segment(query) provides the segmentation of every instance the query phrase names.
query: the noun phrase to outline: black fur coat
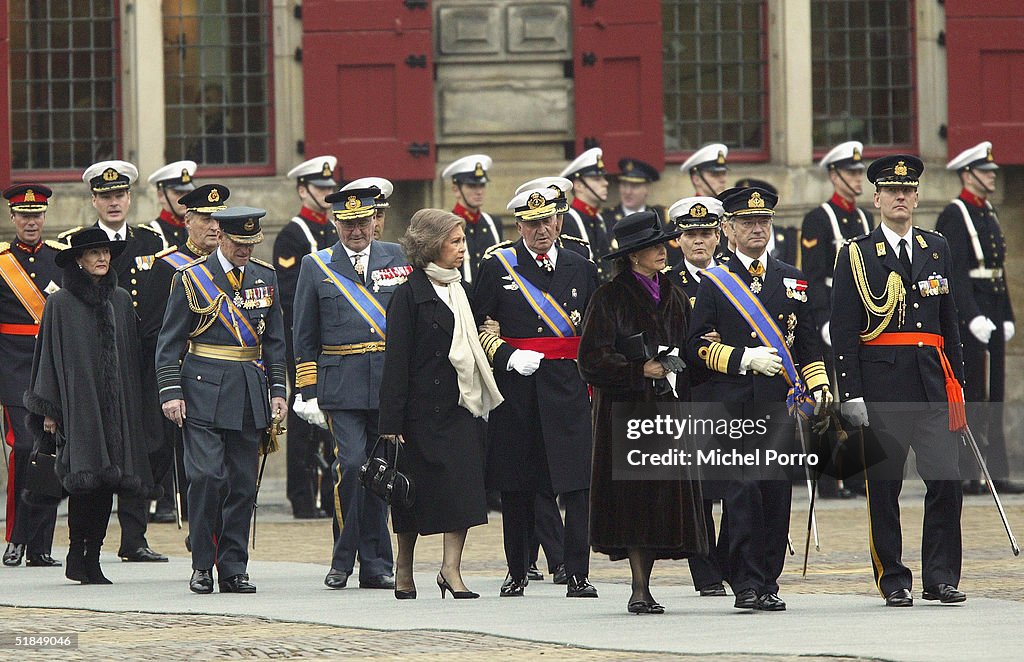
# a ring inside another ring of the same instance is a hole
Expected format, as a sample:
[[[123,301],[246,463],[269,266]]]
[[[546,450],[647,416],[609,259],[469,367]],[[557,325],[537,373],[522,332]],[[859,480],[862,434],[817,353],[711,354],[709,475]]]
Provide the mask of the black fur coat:
[[[142,415],[141,357],[136,315],[129,294],[118,287],[114,271],[96,281],[73,262],[64,271],[63,288],[47,299],[35,348],[30,386],[24,397],[29,427],[37,436],[37,448],[57,450],[56,470],[66,491],[71,494],[110,490],[118,493],[154,497],[161,489],[153,485]],[[55,436],[42,432],[44,416],[56,419],[59,431]]]

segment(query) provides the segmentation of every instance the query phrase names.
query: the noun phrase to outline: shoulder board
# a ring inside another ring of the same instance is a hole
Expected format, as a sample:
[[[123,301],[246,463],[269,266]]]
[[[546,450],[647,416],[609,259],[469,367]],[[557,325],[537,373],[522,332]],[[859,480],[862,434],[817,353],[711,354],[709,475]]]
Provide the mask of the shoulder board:
[[[263,266],[273,271],[276,268],[272,264],[257,258],[251,257],[250,262]]]
[[[847,244],[851,242],[863,240],[870,237],[870,233],[865,233],[867,234],[862,234],[846,240]]]
[[[68,248],[67,244],[58,241],[52,240],[45,240],[44,243],[48,247],[59,251]]]
[[[210,255],[199,257],[175,270],[179,272],[187,270],[195,265],[203,263]]]
[[[484,259],[491,257],[494,252],[500,249],[513,245],[517,240],[513,240],[505,240],[497,244],[491,246],[486,249],[484,255]]]
[[[158,236],[161,236],[159,232],[148,224],[133,225],[133,229],[138,230],[144,230]]]
[[[0,242],[0,253],[4,253],[11,249],[11,244],[8,242]]]
[[[85,226],[78,226],[73,228],[72,228],[59,233],[57,238],[61,241],[70,235],[83,229]]]
[[[153,258],[158,259],[171,254],[177,251],[178,247],[176,246],[171,246],[155,254]]]
[[[590,242],[581,238],[571,235],[563,234],[559,236],[561,239],[571,241],[585,246],[589,246]]]
[[[914,225],[914,229],[928,234],[935,235],[940,237],[944,236],[936,230],[931,230],[921,227]]]

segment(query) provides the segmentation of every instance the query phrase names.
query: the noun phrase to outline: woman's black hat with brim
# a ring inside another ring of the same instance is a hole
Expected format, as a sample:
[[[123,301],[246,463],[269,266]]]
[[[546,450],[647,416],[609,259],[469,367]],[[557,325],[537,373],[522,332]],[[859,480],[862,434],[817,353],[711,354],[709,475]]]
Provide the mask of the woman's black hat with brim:
[[[657,213],[649,210],[630,214],[617,221],[613,228],[613,235],[618,246],[616,250],[605,255],[602,259],[611,260],[648,247],[667,242],[678,237],[682,234],[682,230],[676,229],[666,230]]]
[[[111,261],[124,251],[126,242],[110,240],[106,232],[98,227],[89,227],[66,238],[69,243],[69,247],[57,253],[54,259],[57,266],[64,268],[73,260],[89,249],[109,248]]]

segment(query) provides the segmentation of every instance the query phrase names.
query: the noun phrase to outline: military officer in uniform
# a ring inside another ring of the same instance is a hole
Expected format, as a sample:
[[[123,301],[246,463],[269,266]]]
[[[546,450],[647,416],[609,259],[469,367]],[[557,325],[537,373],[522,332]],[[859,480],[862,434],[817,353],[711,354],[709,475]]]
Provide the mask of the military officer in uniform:
[[[569,179],[573,184],[573,200],[565,215],[568,219],[568,228],[563,228],[568,234],[578,236],[589,243],[592,258],[597,266],[599,279],[603,281],[611,278],[610,268],[601,258],[610,251],[610,241],[605,229],[605,222],[598,207],[607,200],[608,186],[601,148],[594,147],[585,151],[563,169],[559,176]]]
[[[800,229],[792,226],[779,226],[773,224],[773,232],[769,239],[768,250],[771,256],[783,262],[800,268],[799,239]],[[778,196],[778,190],[774,185],[764,180],[748,177],[737,180],[733,188],[760,188]],[[723,197],[729,194],[724,192],[718,195]]]
[[[540,188],[551,188],[555,195],[556,208],[555,217],[558,235],[555,244],[559,249],[570,250],[591,261],[593,256],[589,242],[575,235],[566,233],[563,227],[565,215],[570,210],[570,205],[567,195],[573,188],[573,182],[563,177],[541,177],[530,180],[516,188],[515,195],[519,195],[524,191]],[[503,247],[513,245],[519,239],[510,239],[495,245],[497,247]]]
[[[234,207],[213,213],[221,232],[218,250],[183,267],[175,274],[157,349],[158,376],[163,414],[184,430],[185,469],[190,483],[188,494],[193,571],[189,586],[193,592],[204,594],[213,592],[213,567],[217,566],[220,592],[251,593],[257,591],[246,571],[248,557],[247,546],[255,501],[259,443],[265,430],[288,414],[284,327],[275,271],[271,265],[251,257],[255,245],[263,239],[260,220],[267,212],[254,207]]]
[[[777,197],[763,188],[745,188],[723,196],[722,204],[738,249],[727,264],[704,271],[691,320],[689,347],[692,361],[704,364],[711,373],[708,401],[767,403],[786,403],[792,397],[810,409],[807,414],[820,414],[831,404],[831,394],[806,297],[806,280],[798,269],[771,256],[767,248]],[[728,579],[735,595],[735,608],[782,612],[787,606],[779,596],[778,579],[784,567],[789,527],[792,481],[736,474],[728,479],[724,494],[729,528]],[[770,440],[785,442],[794,438],[794,421],[786,415],[769,427]],[[720,340],[709,340],[707,335],[717,330]]]
[[[720,143],[713,143],[704,146],[694,152],[680,167],[681,172],[686,173],[694,189],[696,196],[715,197],[727,189],[728,166],[727,162],[728,152],[728,146]],[[679,256],[677,252],[673,252],[670,247],[668,258],[670,263],[674,264],[678,262]],[[723,251],[732,249],[724,238],[720,242]],[[726,226],[723,222],[723,235],[726,231]]]
[[[951,603],[966,601],[966,595],[958,590],[962,551],[960,520],[962,496],[957,457],[959,443],[954,433],[965,426],[962,389],[963,363],[952,275],[957,267],[944,237],[912,226],[923,163],[913,155],[894,155],[876,159],[867,170],[867,179],[875,184],[874,202],[882,221],[871,233],[849,240],[838,253],[833,279],[830,326],[842,414],[853,426],[868,426],[881,445],[887,459],[865,470],[871,556],[876,586],[889,607],[912,607],[912,572],[903,564],[899,500],[908,447],[913,447],[926,490],[922,547],[923,599]]]
[[[380,498],[366,492],[359,479],[359,472],[378,437],[379,398],[388,396],[380,393],[387,328],[385,313],[394,289],[407,278],[412,269],[398,244],[373,240],[374,206],[381,189],[373,187],[340,191],[328,196],[339,239],[332,247],[304,256],[296,293],[293,341],[297,369],[295,382],[302,395],[298,413],[312,424],[330,427],[335,458],[332,470],[334,516],[334,541],[331,568],[323,583],[331,589],[344,588],[359,556],[359,587],[394,589],[392,545],[387,526],[387,506]]]
[[[988,468],[999,491],[1006,493],[1024,493],[1024,484],[1008,481],[1009,471],[1003,422],[1003,403],[1005,396],[1005,365],[1006,345],[1015,333],[1015,319],[1004,270],[1006,254],[1005,239],[995,210],[988,198],[994,192],[998,166],[994,160],[991,143],[986,141],[963,151],[947,164],[947,170],[957,171],[963,190],[940,214],[935,229],[946,238],[951,251],[954,265],[950,278],[960,320],[960,336],[964,344],[965,396],[969,403],[989,403],[971,406],[972,430],[988,442],[983,448]],[[978,470],[971,450],[962,446],[960,464],[962,475],[977,479]],[[976,479],[965,486],[976,494],[985,490]]]
[[[559,495],[565,508],[564,561],[568,584],[566,597],[597,597],[597,591],[589,581],[588,511],[592,438],[589,394],[575,364],[582,314],[598,284],[595,264],[553,244],[557,236],[556,214],[558,193],[550,187],[520,192],[511,202],[521,240],[510,246],[491,251],[482,263],[473,296],[474,311],[478,325],[492,319],[500,325],[500,337],[483,331],[482,344],[494,368],[498,385],[506,400],[489,416],[488,487],[502,491],[503,535],[509,575],[499,594],[507,597],[522,596],[527,582],[530,523],[534,516],[535,494]]]
[[[85,170],[81,179],[90,187],[92,205],[99,217],[94,226],[103,230],[111,241],[125,241],[124,251],[111,261],[111,267],[116,272],[119,286],[130,294],[135,307],[141,306],[154,256],[164,248],[162,237],[149,225],[130,226],[126,221],[132,204],[131,187],[138,178],[138,170],[132,163],[115,160],[96,163]],[[167,562],[167,557],[154,551],[146,540],[150,501],[144,498],[119,496],[117,507],[118,518],[121,529],[121,539],[118,553],[123,562]],[[155,432],[147,442],[149,453],[162,453],[163,436]],[[80,227],[63,232],[58,237],[62,240],[81,229]]]
[[[648,209],[647,200],[651,190],[651,184],[660,180],[660,173],[651,165],[641,160],[629,157],[623,157],[618,162],[619,173],[616,178],[618,183],[618,189],[620,201],[615,207],[605,209],[602,213],[605,223],[606,234],[610,237],[615,223],[628,214],[644,211]],[[655,205],[652,207],[658,214],[663,223],[667,217],[666,209],[660,205]]]
[[[375,211],[373,229],[373,240],[379,240],[383,237],[387,211],[390,207],[389,199],[394,191],[394,184],[385,178],[377,177],[362,177],[346,184],[339,190],[344,191],[377,187],[380,191],[374,202]]]
[[[161,210],[158,218],[150,222],[149,226],[159,234],[162,240],[164,249],[174,246],[183,246],[187,238],[187,232],[184,221],[185,207],[179,203],[178,199],[195,188],[194,177],[197,165],[194,161],[183,160],[165,165],[151,174],[148,179],[149,184],[155,185],[157,201]]]
[[[28,413],[23,404],[23,395],[29,384],[35,340],[38,332],[46,297],[60,289],[62,269],[56,266],[54,258],[64,246],[58,242],[42,240],[46,211],[52,192],[48,187],[38,184],[22,184],[9,187],[2,193],[8,203],[15,234],[12,242],[0,242],[0,351],[4,364],[3,374],[0,378],[0,398],[5,436],[0,442],[11,445],[7,486],[6,549],[3,556],[4,566],[19,566],[27,554],[27,566],[61,566],[51,555],[57,504],[47,505],[22,498],[34,439],[24,423]]]
[[[208,184],[194,189],[174,201],[184,209],[183,220],[188,234],[181,246],[172,246],[157,254],[150,271],[144,297],[138,309],[140,321],[139,325],[145,356],[153,361],[174,274],[181,267],[216,250],[219,243],[219,223],[211,217],[214,212],[225,209],[230,192],[226,185]],[[176,459],[179,495],[187,494],[187,483],[184,472],[182,444],[178,427],[161,415],[156,423],[162,427],[164,451],[158,461],[154,461],[154,471],[158,479],[163,476],[164,496],[158,502],[153,522],[174,522],[175,501],[172,464]],[[155,405],[159,411],[159,396],[154,389]],[[187,500],[180,503],[183,517]],[[152,383],[156,385],[154,364]]]
[[[480,264],[487,249],[501,242],[503,233],[501,219],[492,216],[483,210],[488,182],[488,172],[493,165],[492,158],[483,154],[474,154],[456,159],[441,172],[442,179],[451,179],[451,189],[456,201],[452,212],[466,221],[466,255],[462,267],[463,281],[469,288],[475,280]]]
[[[330,246],[337,241],[337,232],[328,217],[331,205],[324,199],[336,190],[335,173],[337,160],[335,156],[324,155],[307,160],[291,169],[287,175],[289,179],[294,179],[296,192],[302,204],[300,211],[281,230],[274,242],[273,259],[280,287],[279,299],[282,306],[287,344],[289,380],[294,378],[294,358],[292,354],[293,303],[302,256]],[[329,435],[297,416],[293,402],[287,425],[286,462],[287,466],[286,491],[295,519],[322,518],[328,516],[317,504],[317,487],[325,488],[326,476],[318,477],[318,457],[321,447],[330,448]],[[293,399],[299,397],[299,391],[291,381],[289,383]],[[320,489],[320,495],[328,495],[330,490]]]

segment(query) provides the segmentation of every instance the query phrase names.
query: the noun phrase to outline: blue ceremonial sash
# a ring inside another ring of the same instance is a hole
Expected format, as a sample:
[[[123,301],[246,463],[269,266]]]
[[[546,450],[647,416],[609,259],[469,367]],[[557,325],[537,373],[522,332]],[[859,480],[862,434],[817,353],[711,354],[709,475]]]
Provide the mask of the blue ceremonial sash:
[[[161,259],[168,263],[176,270],[188,264],[196,259],[180,251],[175,252],[164,256]]]
[[[541,290],[517,273],[514,268],[518,263],[515,250],[511,248],[498,249],[494,254],[504,267],[530,305],[552,331],[559,337],[571,337],[577,335],[575,326],[566,312],[549,294]]]
[[[361,284],[353,281],[346,277],[339,278],[338,274],[329,267],[326,262],[332,255],[332,248],[327,248],[311,254],[313,260],[328,278],[341,292],[350,304],[371,326],[375,330],[382,340],[386,339],[386,311],[369,291]]]
[[[234,303],[231,298],[214,283],[212,275],[204,264],[199,264],[183,272],[183,277],[188,277],[205,299],[207,304],[211,305],[220,300],[218,318],[242,347],[253,347],[260,344],[258,336],[243,313]]]
[[[815,403],[808,393],[781,331],[764,308],[759,299],[753,295],[741,278],[723,266],[719,265],[701,272],[716,285],[759,338],[763,344],[776,349],[783,365],[783,375],[790,387],[787,397],[787,404],[790,414],[797,412],[805,418],[809,418],[813,413]]]

